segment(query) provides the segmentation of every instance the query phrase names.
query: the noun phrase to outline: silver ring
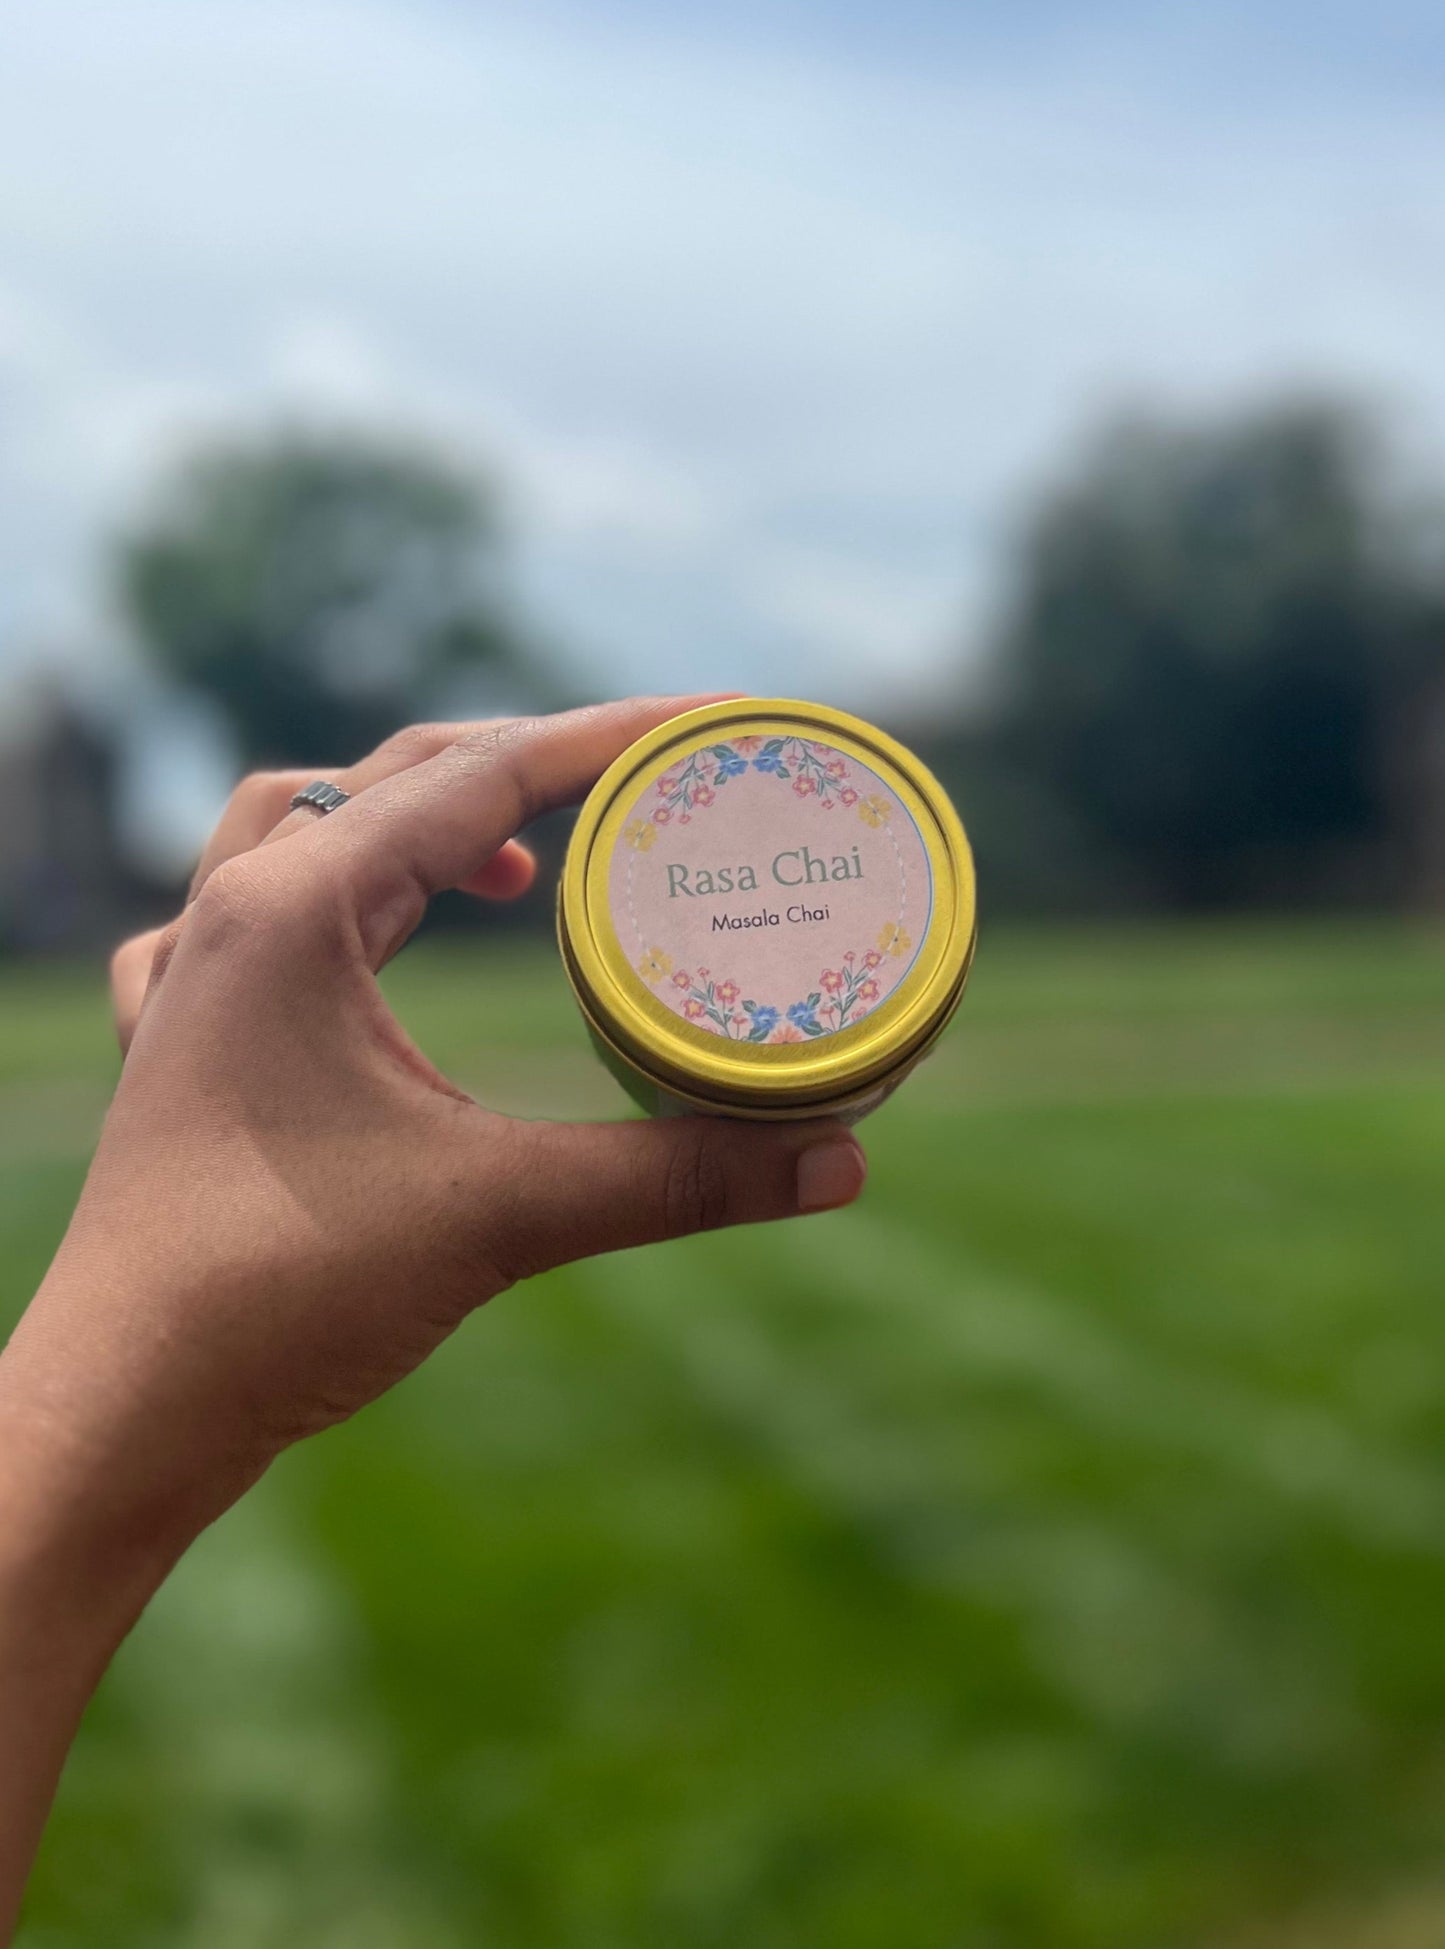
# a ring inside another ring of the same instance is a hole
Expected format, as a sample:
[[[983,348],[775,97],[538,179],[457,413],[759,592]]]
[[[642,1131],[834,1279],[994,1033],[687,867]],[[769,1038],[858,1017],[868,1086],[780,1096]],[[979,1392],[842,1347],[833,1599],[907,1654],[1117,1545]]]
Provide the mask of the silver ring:
[[[349,800],[350,795],[334,784],[323,780],[316,780],[294,795],[290,802],[291,810],[307,808],[316,810],[324,816],[332,812]]]

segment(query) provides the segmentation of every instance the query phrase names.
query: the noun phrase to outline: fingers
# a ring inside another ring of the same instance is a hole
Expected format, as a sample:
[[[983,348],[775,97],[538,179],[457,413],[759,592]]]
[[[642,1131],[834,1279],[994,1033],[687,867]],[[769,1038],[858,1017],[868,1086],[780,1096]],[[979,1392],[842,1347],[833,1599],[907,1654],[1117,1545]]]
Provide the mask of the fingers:
[[[318,775],[315,771],[277,770],[255,772],[242,779],[232,794],[204,850],[191,881],[187,897],[188,905],[218,865],[260,844],[287,815],[292,797]]]
[[[489,728],[482,723],[414,725],[395,735],[357,765],[340,771],[325,767],[258,771],[247,775],[234,789],[191,878],[186,898],[188,908],[217,868],[238,856],[314,821],[318,814],[291,811],[291,799],[318,775],[330,777],[352,795],[436,754],[458,739]],[[154,964],[157,951],[164,941],[174,947],[175,925],[147,931],[125,941],[113,956],[110,969],[113,1016],[122,1053],[128,1050],[147,994],[164,970]],[[464,891],[486,898],[509,901],[527,891],[535,878],[536,860],[528,848],[511,839],[461,883]]]
[[[275,834],[296,897],[324,899],[344,891],[371,966],[380,966],[416,926],[429,896],[445,888],[471,884],[520,827],[543,811],[579,800],[600,774],[637,736],[705,699],[654,698],[597,706],[560,715],[480,726],[421,762],[405,767],[369,787],[324,820],[305,813],[309,828]]]
[[[770,1126],[701,1116],[615,1124],[508,1124],[517,1189],[498,1235],[488,1242],[508,1278],[520,1278],[582,1257],[719,1228],[837,1208],[857,1199],[866,1178],[866,1159],[856,1138],[835,1121]]]
[[[439,752],[459,738],[486,728],[480,723],[416,725],[398,733],[356,765],[339,770],[329,767],[259,771],[246,776],[233,792],[192,877],[186,900],[189,905],[217,866],[274,838],[283,837],[318,819],[316,811],[291,811],[291,799],[320,775],[353,795]],[[527,890],[535,874],[535,862],[527,849],[512,841],[490,866],[497,868],[478,875],[465,889],[490,898],[509,899]]]
[[[510,840],[476,872],[461,883],[461,891],[496,900],[511,900],[528,891],[536,877],[537,864],[535,856],[529,848],[517,840]]]
[[[122,1054],[129,1050],[150,980],[153,960],[158,943],[166,930],[154,929],[140,934],[124,942],[113,954],[110,965],[110,981],[114,1022]]]

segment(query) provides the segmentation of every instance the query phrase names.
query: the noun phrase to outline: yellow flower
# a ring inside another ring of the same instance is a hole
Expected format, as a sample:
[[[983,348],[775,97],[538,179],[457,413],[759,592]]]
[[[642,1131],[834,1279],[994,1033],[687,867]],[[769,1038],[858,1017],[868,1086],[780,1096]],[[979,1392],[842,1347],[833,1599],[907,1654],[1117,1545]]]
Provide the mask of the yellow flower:
[[[882,825],[890,815],[891,807],[887,799],[878,794],[872,794],[861,800],[857,806],[858,816],[871,826],[876,828]]]
[[[658,947],[652,947],[643,957],[638,966],[638,971],[647,982],[654,983],[671,973],[672,965],[670,957]]]
[[[893,957],[898,958],[905,954],[912,946],[911,936],[897,923],[888,923],[880,931],[877,944],[880,950]]]
[[[654,844],[657,836],[657,828],[651,820],[634,819],[624,828],[624,836],[630,846],[637,850],[645,852]]]

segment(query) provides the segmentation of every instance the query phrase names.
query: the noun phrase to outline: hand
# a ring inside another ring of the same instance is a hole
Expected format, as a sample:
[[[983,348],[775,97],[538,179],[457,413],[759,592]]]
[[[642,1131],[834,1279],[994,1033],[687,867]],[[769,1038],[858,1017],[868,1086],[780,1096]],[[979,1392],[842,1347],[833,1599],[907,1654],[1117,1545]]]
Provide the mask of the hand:
[[[388,1010],[374,976],[414,931],[430,896],[447,886],[506,896],[529,883],[533,862],[511,835],[540,811],[576,800],[632,739],[686,706],[675,700],[625,703],[537,721],[405,731],[337,780],[354,798],[329,817],[286,809],[302,774],[249,779],[230,802],[179,921],[122,949],[115,960],[116,1015],[127,1059],[89,1176],[56,1263],[0,1361],[0,1615],[10,1575],[17,1657],[65,1703],[45,1718],[45,1684],[28,1683],[32,1782],[9,1830],[22,1854],[48,1793],[33,1784],[59,1761],[71,1719],[113,1645],[183,1547],[290,1443],[350,1414],[409,1372],[477,1306],[524,1276],[587,1254],[849,1202],[863,1185],[863,1154],[837,1124],[748,1125],[707,1118],[586,1125],[516,1121],[483,1109],[433,1069]],[[0,1662],[0,1747],[6,1743],[6,1672]],[[5,1913],[6,1847],[0,1842],[0,1927]]]
[[[474,1308],[520,1278],[577,1257],[704,1229],[845,1203],[861,1189],[864,1166],[856,1142],[832,1124],[761,1126],[704,1118],[597,1125],[519,1122],[484,1110],[434,1070],[390,1014],[375,979],[441,887],[518,892],[533,869],[511,835],[539,811],[577,799],[629,741],[683,707],[676,700],[601,707],[541,721],[405,731],[337,781],[355,797],[330,817],[284,810],[298,781],[287,775],[243,784],[208,849],[186,914],[157,940],[122,950],[116,959],[117,1014],[129,1054],[94,1164],[52,1280],[20,1328],[8,1359],[42,1385],[59,1433],[106,1470],[143,1468],[145,1494],[185,1531],[209,1519],[289,1443],[349,1414],[406,1374]]]

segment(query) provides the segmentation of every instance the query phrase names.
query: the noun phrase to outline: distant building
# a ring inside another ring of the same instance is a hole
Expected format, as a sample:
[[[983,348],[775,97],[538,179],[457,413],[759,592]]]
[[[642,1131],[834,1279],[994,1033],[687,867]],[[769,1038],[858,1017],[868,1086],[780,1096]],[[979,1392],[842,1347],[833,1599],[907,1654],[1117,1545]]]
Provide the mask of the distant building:
[[[125,862],[119,845],[117,807],[120,760],[115,735],[106,725],[57,690],[43,689],[8,703],[0,722],[0,952],[31,953],[94,949],[113,943],[148,903],[148,891]]]

